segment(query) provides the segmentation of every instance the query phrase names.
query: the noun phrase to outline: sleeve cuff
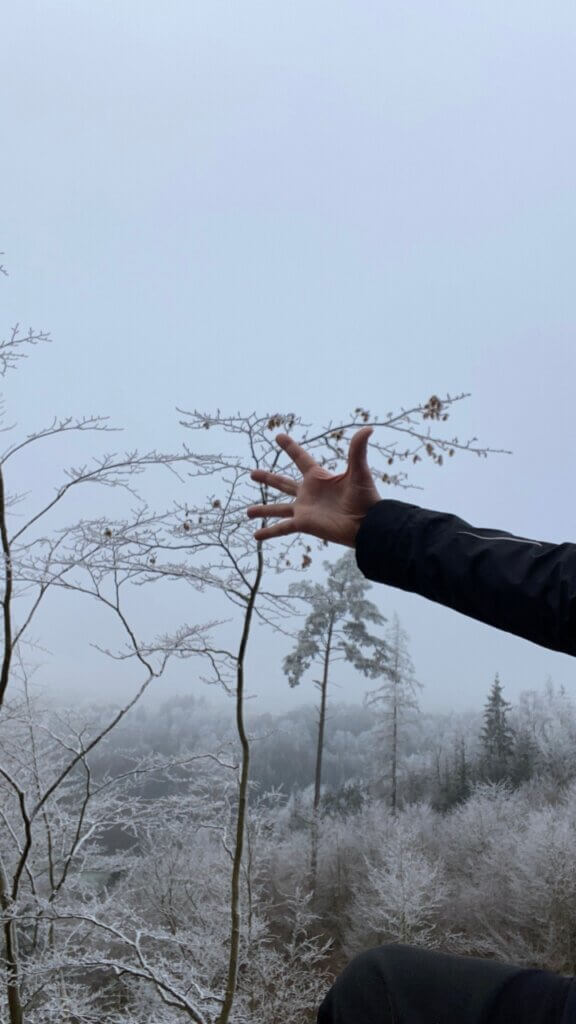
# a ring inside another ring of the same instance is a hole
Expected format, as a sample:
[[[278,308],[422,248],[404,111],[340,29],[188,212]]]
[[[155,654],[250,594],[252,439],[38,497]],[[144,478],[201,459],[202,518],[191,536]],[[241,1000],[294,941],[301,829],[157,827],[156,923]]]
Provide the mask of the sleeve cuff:
[[[403,589],[410,589],[408,574],[411,526],[421,510],[418,506],[394,500],[382,500],[368,512],[361,525],[356,538],[356,558],[358,567],[366,578]]]

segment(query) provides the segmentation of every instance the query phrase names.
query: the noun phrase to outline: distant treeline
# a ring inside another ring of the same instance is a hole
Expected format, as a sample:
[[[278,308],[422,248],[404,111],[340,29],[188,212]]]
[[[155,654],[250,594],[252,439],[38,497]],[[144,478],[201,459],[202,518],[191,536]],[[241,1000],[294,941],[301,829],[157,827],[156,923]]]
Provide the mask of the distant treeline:
[[[576,700],[549,680],[541,691],[525,690],[515,706],[507,705],[497,676],[487,694],[484,709],[450,714],[413,712],[401,723],[398,764],[399,805],[427,800],[435,810],[445,810],[465,800],[477,782],[504,782],[513,789],[534,778],[549,780],[552,794],[576,779]],[[366,706],[341,703],[331,705],[327,721],[323,768],[323,807],[325,814],[344,813],[357,809],[366,798],[386,799],[389,793],[390,753],[385,721]],[[141,705],[112,735],[97,758],[110,769],[116,759],[120,768],[126,751],[141,754],[154,753],[171,757],[193,752],[219,751],[233,757],[237,750],[232,707],[213,707],[206,699],[187,695],[172,697],[154,711]],[[313,784],[317,715],[314,706],[302,706],[295,710],[275,714],[251,712],[247,717],[251,748],[251,776],[253,793],[260,798],[270,793],[285,800],[296,793],[304,793]],[[166,792],[167,781],[146,780],[146,791],[149,796]]]

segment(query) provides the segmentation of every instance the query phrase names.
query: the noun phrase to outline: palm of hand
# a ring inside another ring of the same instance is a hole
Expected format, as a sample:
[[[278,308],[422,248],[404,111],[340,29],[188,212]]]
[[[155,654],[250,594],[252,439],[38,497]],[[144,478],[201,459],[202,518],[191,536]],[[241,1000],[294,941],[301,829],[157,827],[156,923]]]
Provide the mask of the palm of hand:
[[[290,478],[262,470],[253,471],[252,478],[293,497],[294,502],[253,506],[247,510],[250,518],[280,517],[281,522],[271,526],[265,526],[255,532],[255,539],[260,540],[301,532],[329,541],[354,546],[356,534],[362,520],[370,508],[380,500],[367,464],[366,450],[371,428],[363,428],[351,439],[347,470],[334,476],[317,464],[307,452],[286,435],[280,435],[277,440],[303,474],[299,483]]]

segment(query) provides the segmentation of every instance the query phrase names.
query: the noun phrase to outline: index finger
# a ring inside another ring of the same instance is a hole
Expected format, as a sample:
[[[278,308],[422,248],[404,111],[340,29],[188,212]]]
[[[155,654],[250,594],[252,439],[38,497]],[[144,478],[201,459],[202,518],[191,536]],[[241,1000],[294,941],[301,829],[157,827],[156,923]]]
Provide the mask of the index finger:
[[[316,465],[315,460],[299,445],[288,435],[284,434],[279,434],[275,439],[280,446],[288,455],[303,475],[310,469]]]

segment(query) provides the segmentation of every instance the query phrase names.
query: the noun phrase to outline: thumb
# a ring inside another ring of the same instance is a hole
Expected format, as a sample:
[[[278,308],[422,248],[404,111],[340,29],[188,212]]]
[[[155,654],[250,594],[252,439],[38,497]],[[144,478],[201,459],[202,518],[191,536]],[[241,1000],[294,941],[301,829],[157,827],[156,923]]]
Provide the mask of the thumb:
[[[357,480],[365,480],[366,475],[371,476],[367,459],[367,448],[369,439],[373,432],[373,427],[364,427],[357,431],[352,438],[350,443],[348,457],[348,470],[351,477]]]

